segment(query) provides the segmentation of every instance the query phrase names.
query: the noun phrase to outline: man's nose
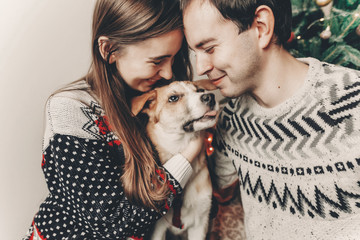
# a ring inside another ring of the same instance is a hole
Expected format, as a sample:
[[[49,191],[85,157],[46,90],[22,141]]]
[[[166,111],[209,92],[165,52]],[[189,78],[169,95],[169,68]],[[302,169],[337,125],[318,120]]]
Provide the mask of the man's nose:
[[[209,57],[204,54],[197,54],[196,59],[196,67],[197,75],[201,76],[202,75],[206,74],[210,71],[212,70],[213,66],[209,58]]]

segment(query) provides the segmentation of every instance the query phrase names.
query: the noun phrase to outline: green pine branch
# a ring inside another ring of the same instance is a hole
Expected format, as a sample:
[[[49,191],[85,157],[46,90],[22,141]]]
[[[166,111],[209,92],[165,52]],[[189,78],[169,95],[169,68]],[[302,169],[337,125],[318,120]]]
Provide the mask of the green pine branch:
[[[314,57],[320,60],[335,64],[351,67],[360,70],[360,36],[356,34],[356,29],[360,24],[360,0],[333,0],[333,5],[330,16],[325,19],[321,9],[314,0],[292,0],[293,18],[293,23],[292,27],[296,38],[286,46],[290,53],[297,57]],[[320,34],[328,26],[330,26],[331,36],[329,39],[321,39]]]

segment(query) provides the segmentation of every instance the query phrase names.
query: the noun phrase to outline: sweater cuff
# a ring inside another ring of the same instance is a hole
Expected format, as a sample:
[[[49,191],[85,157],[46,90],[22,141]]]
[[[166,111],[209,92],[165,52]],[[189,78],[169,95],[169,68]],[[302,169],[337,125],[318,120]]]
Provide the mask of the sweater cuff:
[[[180,184],[183,189],[193,172],[193,170],[190,163],[189,163],[185,157],[180,154],[176,154],[166,162],[163,166]]]

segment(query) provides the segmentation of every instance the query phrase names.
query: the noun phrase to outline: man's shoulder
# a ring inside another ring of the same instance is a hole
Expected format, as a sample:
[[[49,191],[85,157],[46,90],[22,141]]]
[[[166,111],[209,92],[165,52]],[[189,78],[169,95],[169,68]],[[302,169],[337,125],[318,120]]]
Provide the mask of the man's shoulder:
[[[309,77],[313,77],[318,78],[321,80],[326,80],[328,79],[333,80],[338,82],[343,80],[344,81],[359,81],[360,75],[360,71],[350,68],[343,66],[321,61],[317,59],[309,57],[310,58],[299,58],[298,60],[305,63],[309,65]]]
[[[329,105],[333,105],[336,102],[345,100],[350,98],[348,97],[354,97],[360,94],[360,71],[342,66],[320,61],[316,59],[312,58],[308,58],[304,59],[299,59],[299,60],[308,64],[309,66],[309,70],[307,76],[307,81],[311,86],[311,93],[315,99],[325,104],[330,101]]]

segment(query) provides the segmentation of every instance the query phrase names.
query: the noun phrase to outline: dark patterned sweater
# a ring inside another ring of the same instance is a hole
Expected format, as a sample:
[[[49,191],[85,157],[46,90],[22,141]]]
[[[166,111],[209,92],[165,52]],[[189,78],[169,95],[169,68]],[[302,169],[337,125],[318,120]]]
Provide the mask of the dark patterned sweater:
[[[360,72],[345,68],[324,63],[312,58],[298,59],[310,65],[304,85],[293,97],[278,106],[268,109],[262,107],[247,94],[232,100],[223,108],[217,127],[216,140],[216,150],[213,157],[217,179],[220,188],[225,188],[236,180],[240,183],[241,198],[244,210],[246,235],[248,239],[347,239],[360,239]]]
[[[146,239],[150,232],[156,220],[166,213],[176,195],[180,194],[183,186],[191,174],[192,170],[190,164],[179,154],[170,159],[164,166],[171,192],[170,196],[160,212],[150,209],[146,209],[130,203],[124,193],[120,179],[124,157],[124,152],[120,141],[110,129],[103,111],[95,99],[86,91],[68,91],[57,94],[49,99],[46,111],[47,115],[44,141],[42,166],[49,191],[49,195],[41,205],[39,211],[35,216],[31,227],[25,239],[92,239],[96,240],[105,239]],[[163,177],[159,172],[159,177]]]

